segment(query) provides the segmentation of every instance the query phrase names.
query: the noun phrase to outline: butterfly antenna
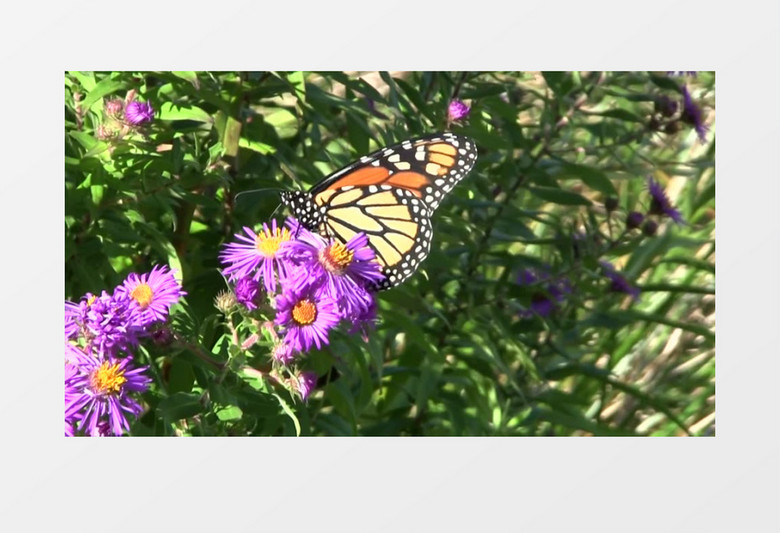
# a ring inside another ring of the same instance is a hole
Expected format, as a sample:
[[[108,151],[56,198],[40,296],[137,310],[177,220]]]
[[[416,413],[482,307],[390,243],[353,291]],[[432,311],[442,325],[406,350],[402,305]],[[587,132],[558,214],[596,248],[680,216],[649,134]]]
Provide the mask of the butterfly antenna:
[[[283,189],[276,187],[272,187],[266,188],[255,189],[244,191],[238,192],[234,197],[234,201],[236,201],[242,196],[246,194],[270,191],[273,191],[278,193],[282,191]]]

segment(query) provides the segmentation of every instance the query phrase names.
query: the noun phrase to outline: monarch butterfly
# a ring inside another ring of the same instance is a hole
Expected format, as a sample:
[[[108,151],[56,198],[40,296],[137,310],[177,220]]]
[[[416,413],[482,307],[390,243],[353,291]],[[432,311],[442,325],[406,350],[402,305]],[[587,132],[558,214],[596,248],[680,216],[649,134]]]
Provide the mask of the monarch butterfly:
[[[432,235],[430,218],[443,198],[472,170],[477,158],[475,143],[469,138],[449,132],[443,132],[405,141],[376,151],[329,175],[306,192],[298,191],[286,191],[281,194],[281,199],[303,226],[328,238],[334,237],[345,243],[357,233],[365,233],[386,278],[375,289],[380,290],[397,286],[413,274],[429,253]]]

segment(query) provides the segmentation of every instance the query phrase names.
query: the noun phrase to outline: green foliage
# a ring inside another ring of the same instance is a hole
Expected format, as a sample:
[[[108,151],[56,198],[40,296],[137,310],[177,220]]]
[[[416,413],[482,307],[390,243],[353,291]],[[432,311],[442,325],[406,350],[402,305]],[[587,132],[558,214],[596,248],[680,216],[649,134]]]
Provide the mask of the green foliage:
[[[704,144],[679,114],[660,115],[656,104],[662,96],[681,103],[681,85],[686,84],[711,125],[714,114],[714,74],[685,78],[645,72],[460,73],[158,72],[67,72],[65,78],[65,298],[70,301],[117,286],[130,272],[146,272],[163,263],[179,270],[188,297],[173,311],[174,342],[149,346],[138,356],[155,380],[143,399],[147,412],[134,422],[132,435],[701,435],[714,433],[714,132]],[[280,214],[278,190],[307,188],[332,172],[378,147],[448,128],[473,138],[480,152],[476,167],[442,204],[434,218],[433,250],[417,274],[403,285],[379,295],[379,325],[365,337],[332,331],[329,346],[306,355],[299,368],[318,373],[319,384],[306,403],[301,401],[288,377],[279,373],[269,357],[273,339],[260,314],[217,312],[213,299],[227,287],[218,270],[220,248],[245,226],[254,228]],[[627,212],[649,212],[648,176],[659,181],[686,222],[678,225],[662,215],[654,237],[625,226]],[[108,116],[107,102],[134,98],[151,103],[157,112],[153,123],[134,128]],[[543,282],[517,283],[523,269],[547,270],[571,288],[548,315],[528,313],[532,303],[555,298]],[[637,300],[611,289],[600,261],[609,261],[640,293]],[[469,118],[449,124],[446,108],[453,97],[471,105]],[[614,212],[603,208],[608,196],[619,199]]]

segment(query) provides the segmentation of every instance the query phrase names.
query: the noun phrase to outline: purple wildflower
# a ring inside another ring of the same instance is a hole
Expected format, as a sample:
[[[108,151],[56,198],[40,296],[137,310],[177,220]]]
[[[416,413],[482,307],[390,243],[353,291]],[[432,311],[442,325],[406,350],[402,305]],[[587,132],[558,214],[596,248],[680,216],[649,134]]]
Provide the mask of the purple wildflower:
[[[372,305],[374,298],[368,288],[384,280],[380,265],[375,260],[375,253],[368,245],[368,240],[364,233],[355,234],[346,244],[334,239],[329,242],[299,226],[297,220],[291,219],[288,224],[292,233],[298,237],[284,244],[281,254],[298,267],[290,275],[290,285],[297,286],[311,284],[321,289],[339,304],[339,308],[343,317],[347,319],[364,315]]]
[[[449,122],[455,122],[460,120],[466,117],[470,112],[470,107],[462,101],[457,99],[453,99],[448,106],[448,118]]]
[[[702,144],[706,141],[706,134],[708,127],[704,124],[702,116],[701,109],[694,103],[686,86],[683,86],[683,108],[681,117],[682,121],[694,127],[695,130]]]
[[[328,342],[328,332],[339,323],[338,307],[336,301],[322,291],[316,291],[312,285],[307,287],[289,288],[276,298],[277,313],[275,323],[283,327],[284,342],[296,351],[308,351],[314,344],[318,349]]]
[[[171,306],[186,294],[172,273],[176,270],[169,270],[167,265],[153,267],[152,272],[139,275],[131,273],[123,283],[115,289],[115,295],[127,299],[133,323],[138,326],[147,326],[156,322],[164,322],[167,318]]]
[[[101,353],[114,349],[126,350],[131,346],[138,345],[138,335],[142,332],[131,320],[130,304],[126,295],[110,295],[104,290],[99,297],[88,292],[83,298],[79,305],[79,315],[76,319],[81,325],[89,343],[98,347]]]
[[[655,181],[652,177],[648,177],[648,188],[651,195],[651,203],[649,211],[649,214],[665,215],[671,218],[677,223],[685,223],[680,213],[671,203],[664,190],[659,183]]]
[[[533,286],[535,290],[531,295],[531,303],[529,308],[522,310],[519,315],[523,318],[528,318],[534,315],[543,316],[548,316],[561,305],[572,291],[571,286],[568,279],[562,277],[556,278],[550,275],[549,271],[537,269],[525,269],[518,274],[517,283],[522,286]]]
[[[305,402],[316,386],[317,376],[314,372],[303,372],[295,378],[297,390],[301,396],[301,399]]]
[[[223,274],[227,275],[233,280],[251,275],[258,281],[262,276],[265,289],[272,293],[276,291],[276,272],[281,280],[287,276],[287,263],[279,257],[278,253],[282,244],[292,238],[289,229],[277,227],[276,220],[272,220],[271,229],[264,222],[262,231],[255,233],[250,227],[244,227],[245,234],[235,234],[236,239],[241,242],[228,243],[220,254],[221,261],[228,266],[223,270]]]
[[[605,275],[610,282],[610,286],[609,290],[613,292],[620,292],[630,295],[634,300],[638,299],[640,292],[638,288],[633,286],[628,280],[615,270],[613,265],[606,261],[599,261]]]
[[[249,275],[244,277],[240,278],[235,282],[235,288],[234,292],[237,301],[243,305],[249,310],[257,309],[262,294],[260,291],[260,287],[259,282]]]
[[[65,381],[66,398],[65,403],[65,421],[77,420],[76,431],[92,435],[105,434],[105,429],[109,428],[114,435],[121,435],[130,429],[127,414],[138,416],[143,410],[141,404],[131,396],[146,391],[151,380],[144,373],[146,367],[134,368],[130,357],[116,359],[108,353],[95,353],[91,350],[83,351],[71,345],[70,350],[66,345],[66,353],[70,351],[69,357],[75,361],[74,365],[75,371]]]
[[[150,122],[154,119],[154,109],[148,102],[132,101],[125,106],[125,120],[130,124],[135,126]]]
[[[288,344],[284,342],[279,342],[273,347],[271,355],[274,360],[286,366],[290,364],[294,360],[295,356],[293,352],[292,347]]]
[[[635,229],[639,227],[642,223],[644,219],[644,215],[636,211],[632,211],[627,215],[626,220],[626,227],[629,229]]]

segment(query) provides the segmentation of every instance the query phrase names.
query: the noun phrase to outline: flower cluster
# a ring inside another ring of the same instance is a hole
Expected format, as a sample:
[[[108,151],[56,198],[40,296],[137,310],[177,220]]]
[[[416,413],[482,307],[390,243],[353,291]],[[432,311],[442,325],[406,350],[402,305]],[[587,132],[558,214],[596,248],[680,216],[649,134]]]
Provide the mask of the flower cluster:
[[[103,109],[103,122],[97,127],[96,135],[101,141],[116,141],[135,131],[154,120],[155,111],[151,103],[135,100],[135,91],[130,91],[124,100],[116,98],[106,100]]]
[[[567,278],[552,276],[548,269],[526,268],[519,273],[517,280],[518,285],[532,288],[531,300],[530,305],[522,309],[519,314],[521,318],[530,318],[534,316],[547,317],[561,306],[572,292],[571,284]]]
[[[85,434],[93,436],[121,435],[129,430],[127,415],[138,416],[144,409],[134,396],[146,390],[151,380],[145,373],[146,367],[136,365],[132,352],[142,338],[153,336],[167,319],[170,307],[186,294],[167,266],[155,266],[150,273],[139,275],[132,273],[110,294],[103,290],[100,295],[87,293],[78,304],[65,301],[65,435]]]
[[[222,271],[233,285],[236,301],[250,311],[257,309],[264,298],[275,311],[274,325],[278,328],[274,333],[277,340],[271,354],[272,360],[284,367],[289,367],[305,352],[329,344],[329,331],[344,323],[349,324],[352,332],[372,326],[376,317],[376,304],[372,288],[383,280],[384,276],[365,235],[361,233],[355,235],[346,243],[333,239],[326,239],[306,229],[295,218],[288,218],[283,228],[273,220],[270,225],[264,224],[258,233],[247,227],[223,248],[220,258],[224,267]],[[313,389],[315,381],[311,374],[301,373],[291,379],[292,387],[305,399]]]
[[[702,111],[698,104],[693,100],[687,85],[681,87],[682,101],[679,102],[666,95],[661,95],[655,98],[653,113],[649,120],[649,129],[670,134],[677,133],[687,125],[693,128],[702,143],[706,142],[706,135],[708,128],[705,123]]]

